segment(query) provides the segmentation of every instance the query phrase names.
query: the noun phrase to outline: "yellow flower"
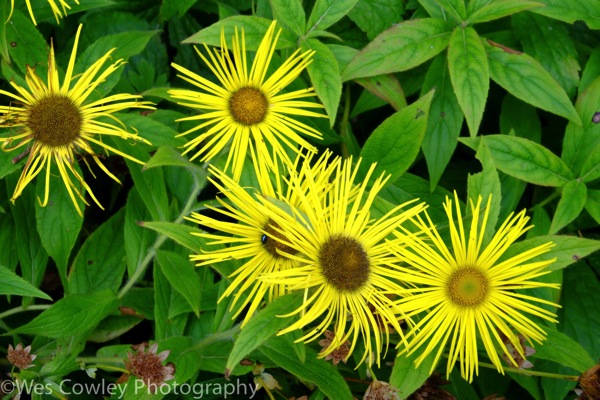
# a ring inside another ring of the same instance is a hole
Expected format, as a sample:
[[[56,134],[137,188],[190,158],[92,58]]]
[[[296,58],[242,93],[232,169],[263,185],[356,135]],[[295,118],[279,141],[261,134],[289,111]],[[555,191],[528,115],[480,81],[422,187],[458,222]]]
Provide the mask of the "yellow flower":
[[[57,23],[59,23],[59,19],[67,15],[67,10],[71,8],[68,3],[64,0],[57,0],[61,7],[59,8],[56,0],[47,0],[50,6],[56,19]],[[37,25],[37,23],[33,11],[30,0],[25,0],[30,16],[34,24]],[[14,9],[14,0],[11,0],[11,9],[10,14],[7,20],[10,20],[12,13]],[[79,0],[74,0],[75,4],[79,4]]]
[[[220,300],[235,293],[231,308],[238,306],[234,319],[250,304],[243,322],[245,325],[266,296],[270,299],[283,295],[288,291],[285,285],[271,284],[257,279],[264,273],[289,269],[295,266],[296,262],[279,252],[293,252],[287,246],[276,240],[281,237],[265,203],[273,203],[285,208],[300,206],[298,202],[298,190],[285,189],[279,174],[274,175],[275,182],[271,181],[265,166],[257,161],[255,155],[251,152],[259,185],[258,190],[244,188],[225,173],[212,166],[208,168],[217,179],[208,178],[227,199],[217,198],[221,208],[206,206],[219,215],[215,218],[194,212],[189,220],[215,232],[197,234],[208,241],[199,255],[191,255],[191,260],[197,262],[197,266],[211,265],[230,260],[244,260],[244,263],[228,276],[232,281]],[[316,179],[309,184],[317,186],[322,198],[326,193],[329,177],[334,171],[337,160],[327,165],[331,153],[327,152],[311,166],[312,156],[298,158],[299,170],[290,169],[293,179],[304,182],[307,174]],[[313,190],[307,183],[301,184],[300,191]],[[214,247],[224,244],[228,247]]]
[[[314,152],[314,148],[298,133],[321,139],[321,134],[314,129],[294,119],[294,115],[313,117],[324,117],[324,115],[306,109],[323,107],[318,104],[300,99],[316,96],[312,88],[277,94],[296,78],[310,62],[314,51],[302,53],[298,49],[275,71],[267,78],[267,73],[281,29],[275,34],[276,22],[272,22],[255,55],[250,72],[248,72],[245,41],[243,29],[241,39],[236,30],[232,39],[233,47],[231,56],[227,47],[224,30],[221,34],[221,49],[210,50],[204,45],[210,61],[197,49],[198,54],[218,79],[220,86],[176,64],[171,65],[181,73],[180,77],[200,89],[200,91],[174,89],[168,92],[173,98],[181,100],[178,104],[201,110],[201,114],[180,119],[179,121],[202,121],[198,125],[180,135],[184,136],[207,128],[209,129],[185,143],[185,154],[200,146],[191,159],[199,158],[203,162],[213,159],[230,143],[225,173],[231,165],[234,180],[239,181],[248,149],[254,148],[259,159],[272,169],[279,159],[289,165],[293,163],[285,147],[300,154],[299,146]]]
[[[316,197],[319,192],[317,188],[301,195],[302,210],[284,210],[273,204],[268,207],[275,213],[273,218],[279,228],[281,244],[290,248],[285,254],[299,263],[297,267],[263,275],[264,282],[285,284],[292,290],[304,290],[306,294],[303,304],[289,315],[300,314],[297,321],[278,333],[282,334],[309,326],[307,333],[298,340],[305,341],[315,340],[325,333],[331,323],[335,334],[329,347],[321,352],[320,356],[325,357],[348,340],[352,343],[348,355],[352,353],[361,336],[365,349],[360,364],[368,357],[368,362],[380,362],[380,355],[389,342],[390,327],[401,335],[400,319],[404,318],[391,296],[395,293],[402,293],[405,289],[397,279],[398,274],[391,266],[399,260],[391,251],[391,242],[399,239],[387,238],[399,225],[423,209],[423,204],[406,208],[412,201],[399,205],[380,218],[372,219],[370,209],[377,195],[389,177],[383,175],[376,179],[370,191],[366,191],[368,182],[375,169],[372,165],[362,183],[355,185],[358,166],[352,167],[352,158],[336,166],[336,174],[327,193],[326,201],[319,201]],[[297,181],[292,183],[295,187],[300,187]]]
[[[543,329],[525,315],[530,314],[556,323],[554,314],[531,303],[535,302],[556,306],[556,304],[521,293],[521,289],[542,288],[558,288],[559,284],[538,283],[534,279],[549,272],[547,267],[556,259],[526,263],[531,259],[548,251],[554,244],[548,243],[538,246],[506,260],[498,261],[503,253],[525,232],[532,227],[526,225],[529,219],[524,210],[517,215],[511,214],[500,227],[487,245],[483,247],[483,237],[490,207],[491,197],[480,222],[481,196],[476,204],[470,203],[473,217],[467,236],[463,224],[463,218],[455,192],[456,218],[454,218],[452,201],[447,199],[444,207],[449,220],[451,248],[446,246],[426,213],[427,223],[419,216],[414,219],[415,224],[426,235],[412,238],[406,247],[397,247],[397,252],[409,266],[397,266],[404,282],[415,287],[412,296],[403,297],[397,304],[410,316],[426,312],[408,335],[410,353],[421,352],[416,361],[418,366],[432,351],[437,350],[431,373],[449,341],[450,347],[446,372],[448,376],[456,361],[460,361],[461,375],[470,382],[478,370],[477,338],[481,340],[489,358],[499,371],[504,372],[495,347],[500,348],[516,367],[514,359],[501,339],[502,334],[507,337],[521,357],[525,358],[517,334],[521,334],[540,343],[546,337]]]
[[[45,168],[45,195],[41,207],[45,206],[48,202],[51,167],[55,164],[78,213],[82,215],[76,196],[88,205],[80,189],[73,182],[71,176],[87,191],[98,206],[102,207],[83,178],[73,165],[80,154],[91,157],[100,168],[115,181],[120,182],[102,163],[94,147],[98,146],[136,162],[144,163],[110,146],[102,141],[102,136],[113,136],[128,140],[145,140],[122,129],[123,124],[113,113],[132,108],[150,108],[149,103],[137,101],[141,96],[126,94],[117,94],[85,103],[88,98],[106,78],[125,62],[121,59],[102,70],[103,65],[110,57],[114,49],[108,52],[77,77],[73,76],[78,41],[82,26],[80,25],[76,35],[75,41],[65,76],[61,86],[52,44],[50,48],[47,83],[36,75],[35,69],[29,68],[25,78],[28,88],[23,87],[13,81],[10,83],[18,95],[0,89],[0,93],[14,99],[9,106],[0,106],[0,127],[10,128],[9,137],[0,137],[3,150],[10,151],[27,146],[28,158],[11,199],[14,203],[26,186]]]

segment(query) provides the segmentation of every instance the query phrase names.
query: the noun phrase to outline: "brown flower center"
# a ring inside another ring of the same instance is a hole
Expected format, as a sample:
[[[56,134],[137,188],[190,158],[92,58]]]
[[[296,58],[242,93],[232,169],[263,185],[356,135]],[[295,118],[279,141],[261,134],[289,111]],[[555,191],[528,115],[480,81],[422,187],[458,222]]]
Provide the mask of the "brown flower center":
[[[363,286],[368,280],[370,269],[370,264],[369,259],[362,245],[355,239],[349,237],[339,236],[333,236],[321,246],[319,257],[319,262],[325,279],[338,290],[351,292],[356,290]]]
[[[264,94],[258,89],[250,87],[246,87],[238,90],[234,93],[229,101],[229,109],[234,120],[239,123],[248,126],[257,124],[263,121],[267,113],[268,107],[268,101]]]
[[[275,258],[286,258],[276,250],[291,254],[296,254],[297,250],[281,242],[280,240],[287,241],[287,239],[284,235],[279,232],[280,226],[275,222],[271,219],[269,219],[263,228],[265,233],[262,235],[261,240],[262,244],[267,251]]]
[[[79,109],[69,97],[62,95],[50,95],[39,100],[30,110],[27,122],[27,126],[31,129],[34,139],[50,147],[56,147],[68,145],[78,138],[80,135],[83,119]]]
[[[474,307],[479,305],[485,301],[489,292],[489,281],[485,274],[479,269],[471,267],[467,267],[456,270],[452,273],[447,281],[446,292],[454,304],[463,307]]]

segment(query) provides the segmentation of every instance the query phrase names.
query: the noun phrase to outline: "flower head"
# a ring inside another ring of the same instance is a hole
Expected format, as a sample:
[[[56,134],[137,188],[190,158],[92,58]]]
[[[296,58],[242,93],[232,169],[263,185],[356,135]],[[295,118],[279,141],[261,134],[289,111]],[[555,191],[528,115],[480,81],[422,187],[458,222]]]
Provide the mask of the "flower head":
[[[287,292],[286,286],[259,281],[261,274],[293,268],[297,262],[282,254],[294,251],[276,239],[282,236],[265,203],[274,202],[285,207],[299,207],[298,194],[300,190],[318,190],[322,198],[327,190],[328,181],[337,161],[328,164],[331,153],[327,152],[313,164],[311,155],[297,158],[298,168],[290,168],[290,174],[303,183],[306,174],[317,177],[315,181],[310,181],[317,189],[304,186],[299,189],[284,188],[284,183],[279,174],[275,174],[272,181],[265,166],[253,157],[259,188],[248,190],[223,172],[212,166],[208,167],[216,179],[209,178],[226,199],[217,198],[221,208],[207,207],[218,214],[217,218],[194,212],[188,219],[206,229],[214,230],[214,233],[202,233],[196,235],[208,240],[200,253],[191,256],[191,260],[197,262],[197,266],[211,265],[233,259],[245,262],[228,276],[232,281],[220,300],[235,293],[231,307],[238,307],[235,318],[249,305],[243,324],[247,322],[259,306],[266,294],[270,300]]]
[[[64,0],[47,0],[49,4],[56,19],[56,21],[58,24],[60,19],[67,15],[67,10],[71,8],[68,3]],[[25,0],[29,13],[34,25],[37,25],[30,0]],[[14,0],[11,0],[11,8],[9,16],[7,20],[10,20],[12,13],[14,9]],[[74,0],[75,4],[79,4],[79,0]],[[56,4],[59,3],[60,7]]]
[[[150,346],[147,352],[145,350],[146,343],[143,343],[137,347],[137,353],[128,353],[128,359],[125,363],[127,370],[133,375],[144,382],[153,395],[160,386],[165,385],[165,382],[174,378],[175,368],[170,362],[165,366],[162,364],[170,354],[170,350],[163,351],[157,354],[158,344],[155,343]]]
[[[21,369],[26,369],[35,365],[31,363],[38,357],[34,354],[31,354],[31,345],[23,348],[20,342],[14,349],[10,343],[8,346],[8,350],[7,359],[15,366]]]
[[[74,165],[79,155],[88,156],[110,177],[120,183],[117,177],[110,172],[101,162],[95,148],[101,148],[142,164],[142,162],[110,146],[102,141],[102,136],[112,136],[127,140],[145,140],[123,129],[124,125],[113,113],[132,108],[150,108],[149,103],[137,101],[141,96],[126,94],[117,94],[95,100],[87,100],[102,82],[125,62],[121,58],[103,70],[103,65],[110,57],[114,49],[108,52],[77,77],[73,75],[78,42],[82,26],[80,25],[76,35],[74,45],[64,79],[61,86],[52,44],[50,48],[47,83],[36,75],[35,69],[28,67],[28,72],[25,78],[28,88],[22,87],[14,81],[10,82],[17,94],[0,90],[0,94],[13,98],[13,103],[7,106],[0,106],[0,127],[10,128],[9,137],[0,137],[3,151],[10,151],[27,146],[28,157],[11,199],[14,202],[30,182],[45,168],[45,196],[40,205],[44,206],[48,203],[50,175],[54,164],[66,187],[70,197],[78,213],[82,213],[76,197],[88,204],[84,198],[81,189],[73,182],[72,177],[87,191],[98,206],[102,207],[83,178]]]
[[[324,333],[325,339],[320,340],[318,343],[328,354],[325,358],[325,361],[332,360],[333,365],[337,365],[341,361],[346,362],[349,355],[350,347],[350,343],[347,339],[344,343],[336,347],[331,352],[330,346],[334,343],[335,333],[327,329]]]
[[[392,252],[388,237],[399,225],[422,209],[423,205],[406,208],[410,202],[399,205],[381,218],[372,219],[370,209],[378,193],[388,179],[383,175],[376,179],[370,191],[365,190],[376,165],[372,165],[362,183],[355,186],[358,165],[353,167],[351,158],[336,166],[336,173],[324,202],[310,197],[318,194],[314,190],[302,195],[301,204],[307,204],[303,209],[284,210],[274,205],[270,206],[276,216],[274,220],[280,228],[285,245],[294,250],[287,255],[299,263],[298,267],[263,275],[263,280],[289,285],[292,290],[304,290],[306,294],[304,303],[291,314],[299,314],[298,320],[279,334],[311,326],[307,333],[299,340],[309,341],[320,337],[331,323],[335,334],[329,347],[319,354],[324,358],[347,340],[351,341],[350,355],[361,337],[365,348],[360,363],[369,357],[369,362],[379,362],[384,345],[383,336],[387,347],[390,330],[401,334],[400,321],[403,317],[391,298],[391,293],[402,293],[404,288],[397,279],[397,274],[391,266],[399,260]]]
[[[275,71],[268,77],[267,73],[281,29],[276,32],[276,23],[274,20],[258,48],[250,71],[248,71],[244,33],[239,35],[237,29],[232,39],[232,56],[228,49],[224,31],[221,32],[221,49],[211,51],[205,44],[206,52],[210,60],[197,49],[198,54],[215,75],[220,85],[214,83],[177,64],[171,64],[180,73],[180,77],[200,89],[200,91],[173,89],[168,92],[180,104],[200,110],[201,114],[179,120],[200,121],[200,124],[181,134],[186,135],[208,129],[185,144],[184,155],[198,147],[191,159],[199,158],[204,162],[212,159],[231,143],[225,171],[231,166],[234,180],[239,181],[248,149],[254,148],[259,159],[272,167],[280,160],[289,165],[293,164],[285,147],[299,153],[298,145],[311,151],[316,151],[300,134],[318,138],[323,136],[314,129],[294,119],[293,116],[325,117],[324,115],[305,109],[322,108],[320,104],[301,100],[315,95],[313,88],[297,90],[287,93],[279,93],[295,79],[311,61],[312,51],[301,53],[298,49]]]
[[[449,220],[451,248],[446,245],[426,213],[427,223],[419,215],[412,220],[425,236],[416,236],[404,247],[397,247],[398,253],[408,266],[397,266],[405,283],[416,286],[412,295],[401,298],[397,304],[410,316],[427,312],[413,328],[411,334],[407,334],[410,352],[422,352],[416,361],[418,365],[436,348],[436,362],[440,357],[446,346],[450,342],[447,370],[449,376],[455,362],[459,359],[462,377],[470,381],[478,371],[478,336],[490,359],[499,371],[504,371],[495,347],[496,344],[508,358],[513,366],[519,366],[504,343],[511,343],[521,357],[526,358],[517,333],[540,343],[545,337],[544,331],[525,314],[530,314],[556,323],[554,314],[532,303],[536,302],[556,306],[556,304],[519,292],[524,289],[547,287],[558,288],[558,284],[538,283],[534,279],[549,272],[547,268],[554,260],[531,262],[527,261],[548,251],[554,244],[548,243],[538,246],[506,260],[500,261],[501,256],[520,236],[530,228],[526,226],[529,219],[523,211],[516,215],[511,214],[498,229],[488,244],[484,246],[483,235],[488,218],[490,199],[480,222],[481,196],[476,205],[471,201],[472,221],[467,233],[465,229],[458,199],[455,193],[455,217],[452,201],[447,199],[444,207]]]

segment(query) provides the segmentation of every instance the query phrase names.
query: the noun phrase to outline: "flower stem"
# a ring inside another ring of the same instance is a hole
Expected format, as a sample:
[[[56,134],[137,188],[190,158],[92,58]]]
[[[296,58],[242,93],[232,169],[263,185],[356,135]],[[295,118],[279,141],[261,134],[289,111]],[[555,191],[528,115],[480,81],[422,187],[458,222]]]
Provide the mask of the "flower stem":
[[[536,376],[550,378],[560,379],[574,381],[579,381],[579,376],[566,375],[562,374],[550,373],[538,371],[508,367],[504,367],[505,371],[511,372],[526,376]],[[494,365],[489,363],[479,362],[480,366],[492,369],[498,369]]]

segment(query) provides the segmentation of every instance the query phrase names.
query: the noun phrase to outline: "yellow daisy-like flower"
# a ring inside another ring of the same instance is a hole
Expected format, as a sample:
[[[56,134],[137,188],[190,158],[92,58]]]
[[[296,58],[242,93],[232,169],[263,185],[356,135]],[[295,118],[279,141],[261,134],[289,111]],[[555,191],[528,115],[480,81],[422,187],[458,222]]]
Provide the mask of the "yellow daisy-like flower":
[[[253,154],[256,172],[260,188],[247,190],[226,174],[210,165],[209,170],[217,179],[208,178],[227,199],[217,198],[222,208],[206,207],[220,215],[224,220],[193,212],[189,220],[215,232],[198,234],[198,236],[210,240],[200,254],[190,256],[191,260],[197,262],[197,266],[210,265],[233,259],[245,260],[244,264],[235,270],[229,277],[232,281],[220,300],[235,293],[232,309],[237,305],[236,318],[249,305],[243,324],[245,325],[267,295],[269,300],[287,293],[286,285],[270,284],[257,279],[264,273],[290,269],[297,263],[280,252],[294,252],[276,239],[282,237],[265,203],[274,203],[285,208],[300,206],[298,202],[298,188],[283,190],[283,183],[277,173],[273,184],[264,165],[257,162]],[[312,165],[312,156],[298,158],[299,168],[289,170],[293,178],[303,183],[307,174],[316,179],[309,184],[317,186],[323,199],[328,187],[328,181],[339,159],[334,160],[331,164],[326,163],[332,154],[327,152]],[[313,190],[307,185],[301,183],[300,191]],[[215,245],[226,245],[226,247],[215,247]]]
[[[71,7],[69,5],[65,0],[58,0],[60,7],[57,4],[57,0],[47,0],[50,6],[58,24],[60,19],[67,15],[67,10],[70,10]],[[30,0],[25,0],[30,16],[35,26],[37,23],[33,11]],[[11,0],[11,9],[10,14],[8,18],[9,21],[13,13],[14,8],[14,0]],[[74,0],[75,3],[79,5],[79,0]]]
[[[71,176],[87,191],[98,206],[102,207],[83,178],[73,165],[79,154],[90,156],[101,169],[115,181],[120,182],[100,161],[101,156],[96,153],[92,146],[98,146],[136,162],[144,163],[104,143],[101,136],[113,136],[128,140],[147,141],[123,129],[124,125],[113,113],[132,108],[151,108],[150,103],[137,101],[141,96],[126,94],[116,94],[86,103],[88,98],[106,78],[125,62],[121,59],[103,69],[103,65],[110,57],[114,49],[108,52],[77,77],[73,76],[77,47],[82,26],[80,25],[76,35],[75,41],[65,76],[61,86],[55,59],[53,46],[51,44],[49,57],[47,83],[37,76],[34,68],[29,68],[25,78],[28,88],[23,87],[13,81],[9,82],[18,94],[0,90],[0,94],[8,96],[15,100],[9,106],[0,106],[0,127],[10,128],[9,137],[0,137],[3,150],[10,151],[27,146],[25,154],[29,153],[28,158],[11,199],[14,202],[30,182],[45,168],[45,196],[40,206],[44,206],[48,203],[50,175],[53,163],[55,164],[78,213],[82,215],[76,196],[88,205],[80,190],[73,182]]]
[[[477,339],[480,339],[490,359],[499,371],[504,372],[495,346],[500,348],[516,367],[514,359],[504,344],[501,334],[507,337],[521,357],[525,358],[518,336],[519,332],[530,340],[540,342],[546,337],[543,329],[525,315],[530,314],[556,323],[554,314],[530,302],[536,302],[553,306],[559,305],[518,292],[523,289],[548,287],[557,289],[560,285],[537,282],[533,279],[550,272],[547,268],[555,259],[528,263],[527,261],[548,251],[554,245],[548,242],[504,261],[498,261],[508,247],[532,226],[526,226],[529,219],[524,210],[517,215],[511,214],[495,233],[489,244],[483,247],[483,238],[489,212],[491,197],[480,222],[481,196],[476,204],[470,203],[473,217],[467,237],[458,200],[455,192],[455,219],[451,200],[447,199],[444,207],[448,217],[451,241],[451,249],[447,247],[426,213],[427,223],[419,215],[412,220],[425,236],[413,237],[406,247],[397,247],[397,252],[409,266],[398,266],[402,281],[417,287],[411,296],[403,297],[397,304],[410,316],[426,312],[424,316],[413,328],[408,336],[410,353],[422,352],[415,362],[419,365],[433,350],[437,349],[432,371],[450,340],[447,368],[448,376],[456,361],[460,361],[461,375],[470,382],[478,371]]]
[[[319,104],[300,99],[316,96],[313,88],[278,94],[297,77],[311,61],[313,51],[302,53],[298,49],[271,75],[267,77],[267,71],[272,58],[281,29],[276,33],[276,21],[272,22],[257,51],[249,73],[243,29],[240,39],[236,28],[232,41],[232,56],[228,49],[224,29],[221,33],[221,48],[212,51],[204,45],[210,61],[199,50],[195,50],[217,78],[220,86],[177,64],[171,64],[180,73],[180,77],[200,89],[201,91],[174,89],[168,92],[173,98],[181,100],[178,104],[201,110],[201,114],[180,119],[179,121],[202,121],[199,125],[181,134],[181,137],[201,130],[208,129],[185,144],[185,154],[199,147],[191,159],[199,158],[203,162],[213,159],[231,142],[225,172],[231,166],[234,180],[239,181],[248,149],[254,148],[259,159],[271,168],[280,160],[289,165],[294,164],[285,149],[291,149],[300,154],[299,146],[314,152],[315,148],[299,134],[317,138],[323,137],[318,131],[294,119],[294,115],[313,117],[326,117],[322,114],[305,109],[322,108]]]
[[[275,215],[274,220],[280,228],[282,244],[292,249],[285,254],[299,263],[298,267],[263,275],[263,281],[284,284],[294,290],[305,290],[305,302],[289,315],[300,314],[297,321],[278,333],[282,334],[309,326],[308,331],[299,341],[312,341],[323,335],[332,323],[335,334],[332,342],[321,354],[324,358],[347,340],[351,341],[350,356],[361,336],[365,348],[360,364],[369,356],[369,362],[380,362],[380,355],[389,342],[390,327],[401,335],[400,320],[404,318],[391,296],[402,293],[405,289],[397,278],[399,274],[391,267],[399,260],[391,251],[391,242],[401,240],[387,237],[402,223],[423,209],[423,204],[406,208],[412,201],[399,205],[379,219],[372,219],[370,209],[377,195],[389,177],[383,175],[376,179],[371,189],[367,192],[367,184],[374,170],[373,164],[361,184],[355,185],[358,166],[352,167],[352,158],[336,166],[336,175],[332,182],[325,202],[310,197],[316,196],[319,191],[311,190],[301,195],[302,210],[284,210],[274,205],[268,205]]]

